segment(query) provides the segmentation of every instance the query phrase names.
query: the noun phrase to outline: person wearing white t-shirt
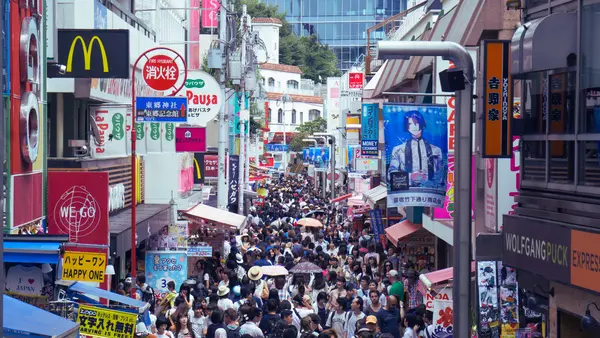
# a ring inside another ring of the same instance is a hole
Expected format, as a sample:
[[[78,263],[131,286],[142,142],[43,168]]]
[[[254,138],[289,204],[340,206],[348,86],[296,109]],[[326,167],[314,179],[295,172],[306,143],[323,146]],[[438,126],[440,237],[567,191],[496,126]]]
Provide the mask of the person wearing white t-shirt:
[[[356,330],[356,323],[362,319],[366,317],[363,311],[363,299],[360,297],[355,297],[351,303],[351,310],[350,315],[348,319],[347,326],[347,338],[353,338]]]
[[[26,267],[22,265],[17,265],[8,269],[6,276],[5,286],[7,291],[27,295],[40,295],[44,284],[43,281],[43,274],[41,268],[34,266]]]

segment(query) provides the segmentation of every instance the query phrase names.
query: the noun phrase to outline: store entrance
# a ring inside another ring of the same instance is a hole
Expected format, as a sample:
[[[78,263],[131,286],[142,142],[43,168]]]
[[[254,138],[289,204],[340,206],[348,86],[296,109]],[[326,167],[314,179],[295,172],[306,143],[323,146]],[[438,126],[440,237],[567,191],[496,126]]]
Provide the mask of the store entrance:
[[[580,327],[581,323],[581,317],[573,315],[569,313],[558,310],[558,338],[595,338],[600,337],[600,328],[597,328],[583,332],[582,332]]]

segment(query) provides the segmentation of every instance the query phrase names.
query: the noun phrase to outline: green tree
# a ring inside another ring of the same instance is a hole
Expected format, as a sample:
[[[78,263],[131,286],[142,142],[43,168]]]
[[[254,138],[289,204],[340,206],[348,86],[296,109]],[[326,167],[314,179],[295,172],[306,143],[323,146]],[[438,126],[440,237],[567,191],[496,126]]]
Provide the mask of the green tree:
[[[293,32],[292,27],[287,21],[285,17],[285,13],[280,11],[278,6],[266,4],[258,0],[234,0],[235,9],[239,18],[242,13],[242,5],[246,3],[248,14],[254,18],[263,17],[276,18],[282,21],[282,26],[279,33],[280,37],[279,46],[279,60],[281,64],[292,65],[300,67],[304,74],[304,78],[310,79],[316,82],[321,82],[328,77],[336,76],[340,76],[341,72],[337,68],[337,58],[334,52],[325,45],[321,44],[317,36],[315,35],[299,37]]]
[[[296,128],[297,134],[290,143],[290,147],[291,151],[299,152],[308,145],[302,141],[304,139],[315,133],[320,132],[325,132],[327,128],[327,122],[323,117],[319,117],[311,121],[306,122]]]

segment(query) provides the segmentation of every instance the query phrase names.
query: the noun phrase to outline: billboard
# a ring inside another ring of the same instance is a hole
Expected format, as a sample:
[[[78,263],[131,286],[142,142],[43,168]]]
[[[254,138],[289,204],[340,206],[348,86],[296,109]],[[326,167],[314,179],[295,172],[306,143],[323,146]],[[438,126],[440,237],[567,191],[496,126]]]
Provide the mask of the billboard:
[[[385,104],[383,109],[385,142],[386,172],[388,183],[388,190],[387,203],[388,207],[412,206],[435,207],[442,207],[445,200],[448,162],[447,127],[447,107],[440,105]]]
[[[361,154],[366,155],[377,156],[378,154],[379,142],[378,144],[379,136],[379,107],[377,103],[362,104],[361,123]]]

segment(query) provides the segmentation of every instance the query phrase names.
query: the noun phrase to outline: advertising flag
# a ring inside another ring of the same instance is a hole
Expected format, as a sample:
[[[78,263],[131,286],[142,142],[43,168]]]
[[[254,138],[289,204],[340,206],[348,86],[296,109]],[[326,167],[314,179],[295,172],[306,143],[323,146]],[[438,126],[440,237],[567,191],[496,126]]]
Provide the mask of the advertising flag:
[[[239,156],[235,155],[229,155],[229,182],[228,205],[230,206],[237,205],[238,201],[239,174]]]
[[[312,163],[315,167],[315,171],[320,172],[327,172],[330,159],[330,152],[328,147],[315,147],[311,149],[311,155]]]
[[[383,108],[384,120],[386,171],[388,186],[388,192],[387,201],[388,207],[412,206],[435,207],[442,207],[445,201],[448,160],[447,133],[447,107],[438,105],[385,104]]]
[[[361,154],[363,155],[378,156],[379,124],[379,108],[377,103],[362,104],[361,129]]]

